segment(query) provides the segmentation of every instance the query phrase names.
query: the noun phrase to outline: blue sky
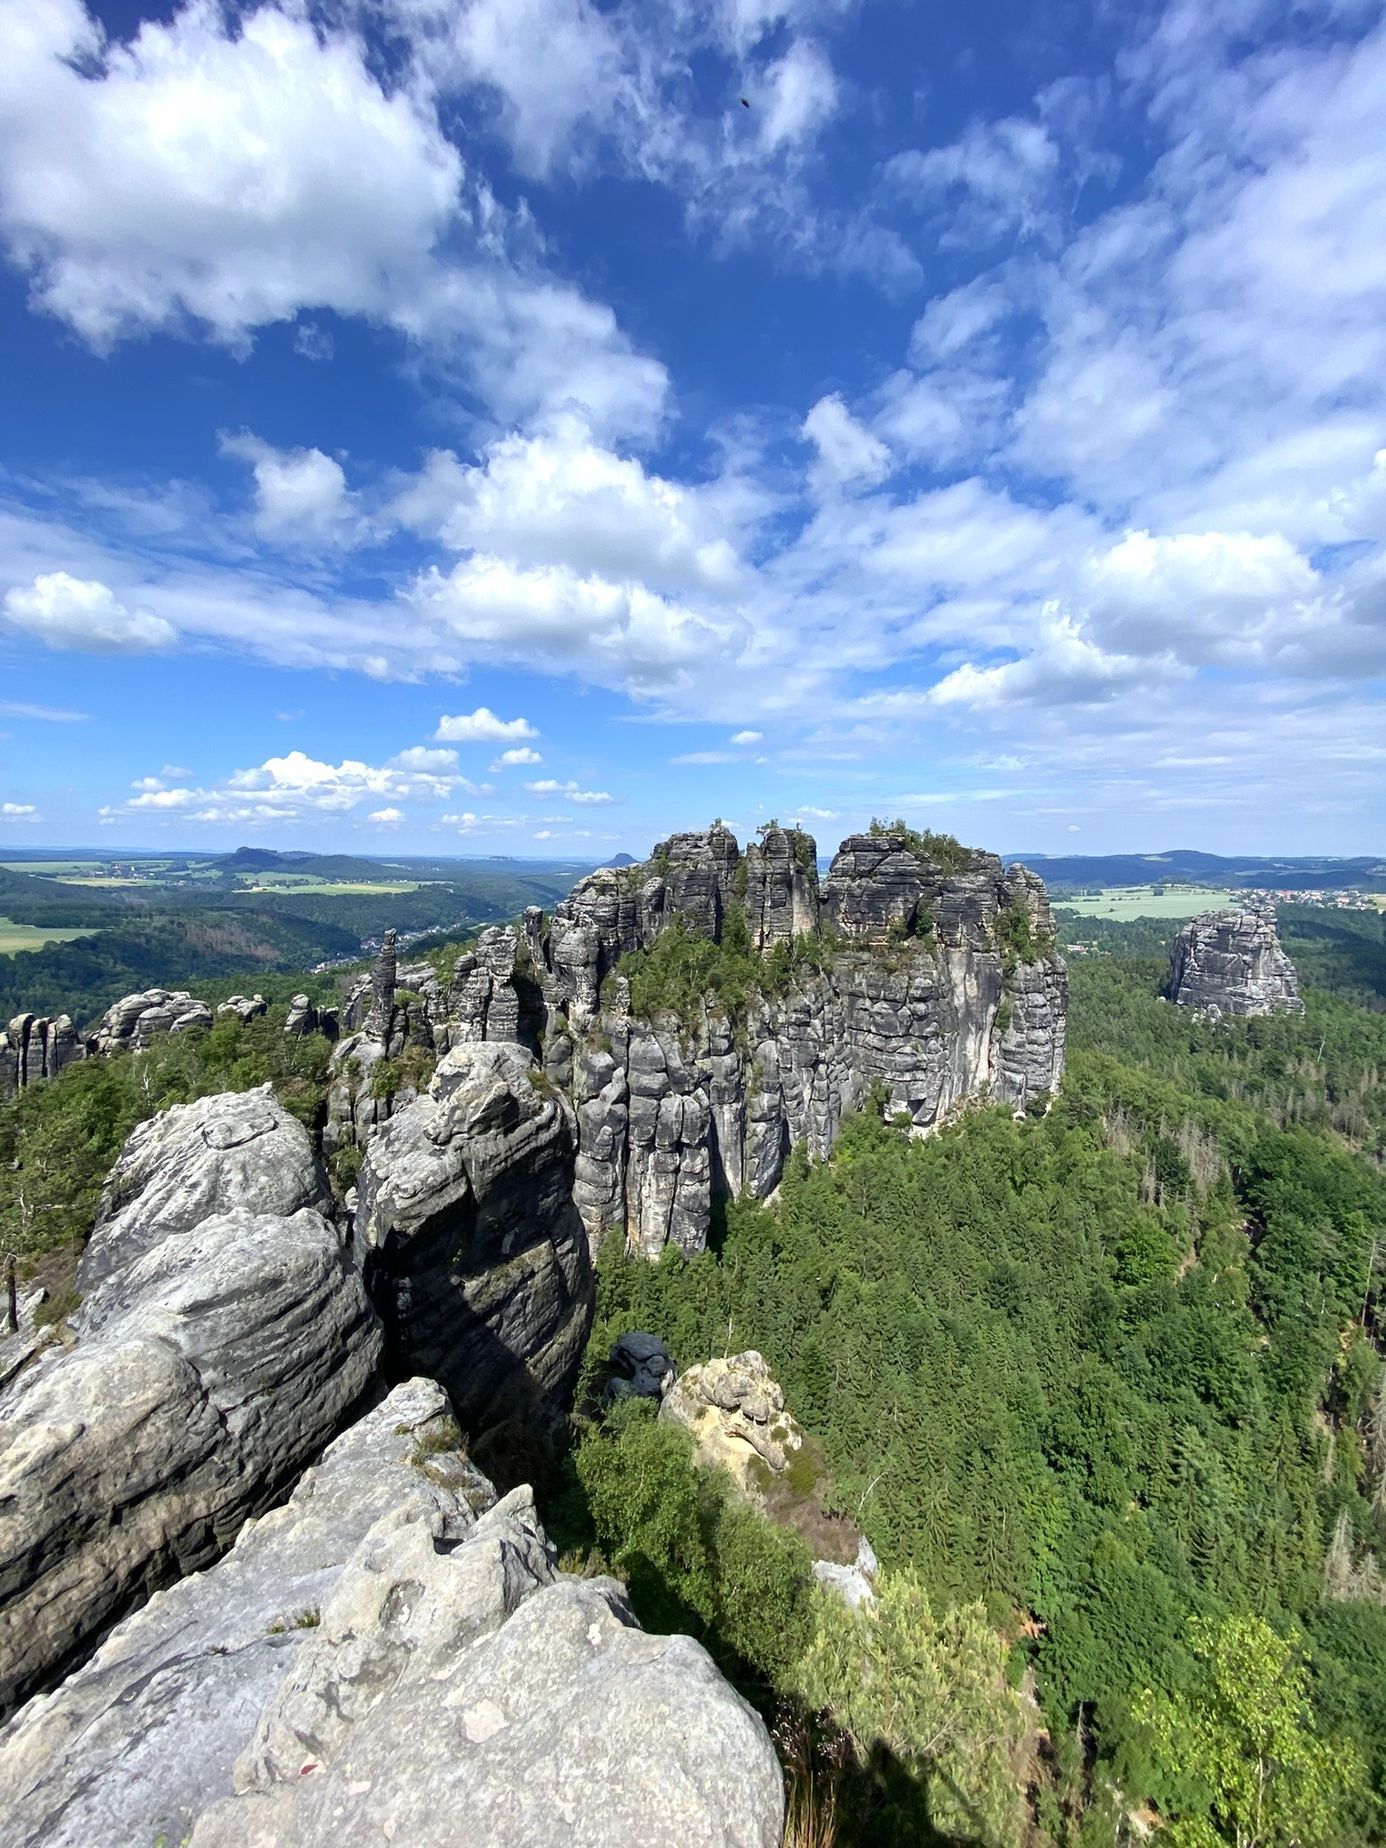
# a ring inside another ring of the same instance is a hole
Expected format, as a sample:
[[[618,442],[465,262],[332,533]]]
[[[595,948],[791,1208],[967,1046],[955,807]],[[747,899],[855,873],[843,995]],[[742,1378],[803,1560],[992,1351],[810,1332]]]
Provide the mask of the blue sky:
[[[1379,4],[934,5],[888,0],[348,0],[239,9],[9,0],[0,91],[0,841],[229,847],[243,841],[377,853],[638,854],[670,827],[799,818],[828,845],[873,814],[896,814],[1002,850],[1386,851],[1386,29]]]

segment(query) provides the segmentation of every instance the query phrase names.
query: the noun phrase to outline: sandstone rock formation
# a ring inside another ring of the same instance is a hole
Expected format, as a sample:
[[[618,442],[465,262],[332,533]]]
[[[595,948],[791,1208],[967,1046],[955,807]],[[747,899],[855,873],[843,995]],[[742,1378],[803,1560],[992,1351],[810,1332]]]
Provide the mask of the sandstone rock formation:
[[[1280,945],[1274,905],[1244,905],[1199,915],[1183,926],[1175,939],[1165,991],[1169,999],[1215,1018],[1225,1015],[1253,1015],[1303,1011],[1294,964]]]
[[[686,1427],[694,1437],[698,1462],[725,1469],[751,1499],[758,1499],[765,1470],[780,1475],[803,1444],[803,1432],[786,1410],[783,1392],[759,1352],[748,1351],[732,1358],[719,1358],[688,1368],[665,1394],[658,1416]]]
[[[338,1010],[334,1008],[318,1007],[305,992],[291,997],[284,1027],[285,1035],[301,1037],[317,1033],[335,1041],[338,1031]]]
[[[923,1131],[981,1093],[1023,1109],[1057,1087],[1063,1067],[1067,982],[1041,880],[1020,865],[1004,870],[994,855],[951,848],[944,865],[918,837],[888,831],[845,839],[819,892],[813,838],[772,828],[743,859],[724,828],[662,841],[644,865],[593,873],[556,907],[548,933],[530,932],[533,964],[547,1001],[546,1070],[571,1088],[579,1125],[574,1197],[593,1241],[619,1226],[633,1248],[655,1255],[670,1241],[691,1252],[706,1244],[714,1192],[771,1194],[791,1146],[802,1141],[816,1159],[829,1154],[844,1114],[881,1084],[888,1109]],[[741,906],[752,945],[764,951],[814,932],[821,951],[812,964],[751,996],[742,1019],[706,1005],[690,1020],[634,1018],[617,966],[622,956],[654,944],[676,916],[697,934],[720,940],[732,908]]]
[[[0,1096],[53,1078],[69,1063],[84,1056],[84,1049],[70,1017],[65,1013],[52,1018],[20,1013],[0,1033]]]
[[[380,1330],[343,1238],[319,1210],[326,1192],[306,1133],[265,1088],[172,1109],[135,1130],[108,1185],[105,1209],[77,1275],[86,1299],[70,1320],[73,1345],[48,1349],[20,1373],[0,1404],[0,1708],[9,1708],[148,1590],[219,1555],[247,1515],[262,1507],[322,1446],[370,1381],[380,1353]]]
[[[233,995],[216,1007],[217,1017],[234,1016],[244,1024],[267,1013],[268,1005],[263,996],[258,993],[252,996]]]
[[[631,1331],[619,1337],[610,1350],[609,1361],[610,1376],[603,1396],[608,1401],[629,1397],[642,1397],[660,1400],[676,1381],[677,1369],[661,1338],[643,1331]]]
[[[491,1844],[740,1844],[768,1848],[780,1840],[780,1775],[763,1727],[688,1638],[647,1638],[635,1628],[621,1589],[608,1580],[570,1581],[557,1574],[527,1488],[496,1504],[492,1489],[451,1446],[448,1401],[430,1381],[409,1381],[335,1442],[283,1507],[247,1525],[223,1562],[158,1595],[115,1629],[89,1664],[20,1713],[0,1739],[0,1796],[14,1848],[86,1848],[97,1842],[300,1844],[395,1839],[428,1847],[466,1837]]]
[[[428,1371],[449,1390],[467,1429],[475,1436],[501,1417],[525,1413],[543,1423],[552,1417],[575,1375],[592,1310],[592,1277],[586,1237],[571,1199],[574,1141],[572,1109],[523,1048],[511,1041],[460,1043],[441,1058],[426,1095],[397,1108],[366,1144],[359,1179],[355,1237],[389,1332],[388,1363],[394,1371]]]
[[[154,988],[122,998],[108,1009],[87,1041],[87,1050],[91,1055],[104,1056],[120,1049],[145,1047],[155,1037],[164,1032],[174,1033],[213,1024],[213,1015],[206,1003],[193,997],[187,992]]]

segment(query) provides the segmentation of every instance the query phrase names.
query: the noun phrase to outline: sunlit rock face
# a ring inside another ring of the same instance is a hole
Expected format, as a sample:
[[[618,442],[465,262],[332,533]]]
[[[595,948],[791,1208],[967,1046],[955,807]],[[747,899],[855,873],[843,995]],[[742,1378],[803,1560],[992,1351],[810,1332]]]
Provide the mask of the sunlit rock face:
[[[1067,985],[1043,884],[1033,873],[988,854],[953,849],[942,863],[906,834],[861,834],[845,839],[820,888],[813,837],[771,826],[743,857],[726,829],[672,836],[641,865],[600,871],[577,884],[530,952],[549,1007],[545,1062],[571,1092],[578,1122],[574,1198],[593,1242],[619,1226],[632,1247],[654,1256],[670,1242],[691,1253],[705,1246],[717,1193],[770,1195],[795,1143],[820,1160],[831,1150],[844,1114],[883,1086],[886,1110],[924,1131],[982,1095],[1022,1110],[1056,1090],[1063,1070]],[[770,993],[753,993],[736,1020],[709,1003],[688,1018],[633,1016],[627,986],[615,972],[622,956],[651,946],[677,918],[690,933],[725,943],[734,911],[745,923],[738,937],[763,957],[801,937],[832,947]]]
[[[1274,905],[1243,906],[1201,914],[1183,926],[1175,939],[1165,993],[1170,1000],[1214,1018],[1226,1015],[1254,1016],[1278,1012],[1303,1012],[1295,966],[1280,944]]]

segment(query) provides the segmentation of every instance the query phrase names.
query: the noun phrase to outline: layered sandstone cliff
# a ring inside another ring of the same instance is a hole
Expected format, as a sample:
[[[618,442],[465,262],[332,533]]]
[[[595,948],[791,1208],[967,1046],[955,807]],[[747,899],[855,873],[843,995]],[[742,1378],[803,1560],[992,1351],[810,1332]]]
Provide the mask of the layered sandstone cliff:
[[[1280,944],[1274,905],[1243,905],[1199,915],[1183,926],[1175,939],[1165,991],[1167,998],[1215,1018],[1225,1015],[1248,1016],[1303,1011],[1295,966]]]

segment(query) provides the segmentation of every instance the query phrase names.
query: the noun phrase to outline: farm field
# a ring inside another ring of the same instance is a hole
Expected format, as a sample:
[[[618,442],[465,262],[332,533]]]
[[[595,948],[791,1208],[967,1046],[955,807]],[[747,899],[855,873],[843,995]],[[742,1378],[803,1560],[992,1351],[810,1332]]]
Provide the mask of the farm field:
[[[68,942],[75,939],[99,935],[98,931],[91,929],[64,929],[47,926],[37,927],[14,923],[4,917],[0,917],[0,955],[41,949],[45,944],[56,942]]]
[[[419,890],[420,882],[411,880],[368,882],[323,880],[286,874],[267,874],[255,882],[242,885],[239,890],[307,894],[366,895],[395,895]]]
[[[1139,918],[1186,918],[1235,903],[1237,895],[1225,890],[1172,886],[1157,896],[1150,886],[1106,888],[1100,894],[1084,896],[1051,895],[1052,906],[1084,916],[1097,916],[1123,922]]]

